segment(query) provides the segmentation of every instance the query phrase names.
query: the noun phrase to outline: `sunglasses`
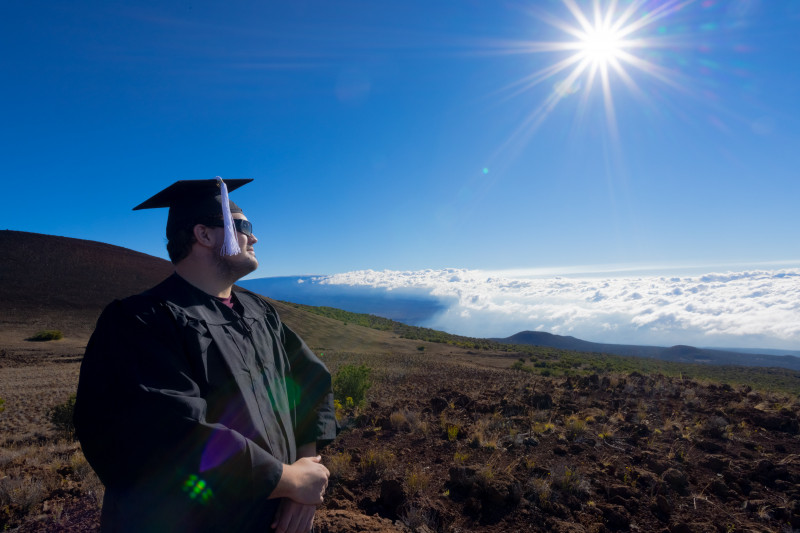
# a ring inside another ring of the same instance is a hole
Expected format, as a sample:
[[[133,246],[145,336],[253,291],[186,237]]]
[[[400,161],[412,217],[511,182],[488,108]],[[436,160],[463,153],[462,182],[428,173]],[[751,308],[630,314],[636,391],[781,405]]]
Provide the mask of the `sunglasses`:
[[[233,219],[233,223],[236,231],[250,237],[253,235],[253,227],[251,222],[247,220],[239,219]],[[215,227],[224,227],[222,223],[215,223],[209,224],[204,225]]]

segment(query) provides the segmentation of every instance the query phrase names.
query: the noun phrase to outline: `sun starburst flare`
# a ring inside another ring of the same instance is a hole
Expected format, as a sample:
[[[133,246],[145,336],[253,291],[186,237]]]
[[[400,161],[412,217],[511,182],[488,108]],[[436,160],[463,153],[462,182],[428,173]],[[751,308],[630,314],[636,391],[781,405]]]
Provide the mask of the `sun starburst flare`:
[[[590,13],[585,12],[575,0],[561,0],[573,19],[568,23],[548,13],[535,13],[536,17],[566,34],[570,38],[562,41],[517,43],[512,51],[518,53],[558,52],[566,56],[512,84],[513,94],[519,94],[546,80],[553,80],[553,90],[541,105],[528,115],[520,129],[534,131],[556,106],[566,97],[581,92],[581,109],[585,109],[589,97],[596,85],[600,86],[605,114],[609,133],[616,139],[617,127],[612,86],[618,78],[636,97],[644,98],[644,94],[632,73],[637,71],[680,90],[675,73],[647,59],[646,53],[656,49],[676,45],[676,41],[663,33],[663,26],[657,27],[656,23],[691,4],[695,0],[671,0],[656,2],[645,0],[633,0],[622,5],[616,0],[592,0]]]

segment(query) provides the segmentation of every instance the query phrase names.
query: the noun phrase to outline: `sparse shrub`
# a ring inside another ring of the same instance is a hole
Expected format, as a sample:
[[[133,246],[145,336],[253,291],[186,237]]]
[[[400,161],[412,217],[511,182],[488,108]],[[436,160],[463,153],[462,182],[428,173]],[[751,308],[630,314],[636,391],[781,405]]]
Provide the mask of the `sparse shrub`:
[[[73,421],[73,415],[76,398],[76,394],[72,394],[65,403],[54,406],[49,412],[48,418],[58,431],[62,433],[70,439],[74,438],[75,427]]]
[[[423,345],[419,345],[417,348],[417,350],[421,352],[425,350],[425,346]]]
[[[533,372],[532,368],[526,366],[525,363],[524,359],[521,358],[513,363],[511,367],[512,370],[528,372]]]
[[[476,472],[476,481],[482,486],[488,486],[495,477],[495,473],[493,469],[492,465],[488,464]]]
[[[0,507],[4,507],[10,504],[12,500],[11,495],[14,488],[14,484],[9,476],[5,476],[0,479]]]
[[[406,473],[404,481],[404,485],[408,496],[414,496],[425,493],[430,485],[431,479],[430,473],[428,472],[418,464],[414,464]]]
[[[19,482],[17,486],[10,491],[10,503],[14,504],[20,507],[22,511],[26,514],[42,503],[46,495],[46,491],[41,480],[35,479],[28,479]]]
[[[449,424],[446,429],[447,433],[447,437],[449,441],[454,442],[457,438],[459,433],[459,429],[458,425],[453,424]]]
[[[586,422],[576,415],[570,415],[567,419],[565,423],[566,435],[569,440],[575,440],[581,436],[584,432],[586,427]]]
[[[330,473],[330,478],[334,481],[341,479],[350,468],[352,457],[348,452],[341,452],[329,458],[325,463]]]
[[[552,474],[552,483],[554,484],[562,491],[574,494],[581,494],[588,493],[589,485],[579,474],[576,469],[565,466],[558,469]]]
[[[91,467],[82,452],[78,449],[70,458],[70,466],[76,480],[81,481],[85,480],[93,471]]]
[[[416,531],[422,528],[427,531],[438,531],[438,527],[435,512],[431,509],[416,506],[409,503],[400,516],[402,523],[412,531]]]
[[[334,399],[335,415],[336,420],[341,423],[344,419],[345,415],[344,407],[338,399]]]
[[[476,421],[472,428],[470,435],[470,442],[473,447],[480,447],[492,449],[497,449],[499,440],[498,435],[507,430],[510,436],[512,434],[516,435],[517,431],[514,427],[509,428],[509,422],[499,411],[490,416],[485,416]]]
[[[409,427],[408,418],[403,410],[399,410],[391,413],[389,419],[391,425],[395,430],[399,430],[404,429]]]
[[[635,488],[639,478],[639,473],[632,467],[626,465],[623,475],[623,481],[627,486],[628,484],[631,488]]]
[[[98,509],[102,507],[102,503],[104,498],[105,487],[92,469],[88,474],[82,483],[82,487],[86,494],[92,497]]]
[[[546,507],[550,504],[552,493],[551,483],[548,475],[547,477],[537,477],[531,478],[528,482],[528,489],[531,496],[530,500],[538,500],[540,507]]]
[[[454,463],[458,465],[464,465],[469,456],[468,454],[464,452],[456,451],[454,455]]]
[[[606,441],[612,439],[614,435],[614,433],[613,429],[607,426],[604,426],[602,430],[598,433],[598,437],[602,440]]]
[[[413,411],[403,410],[403,412],[406,418],[409,430],[413,433],[419,432],[426,436],[429,431],[429,427],[427,422],[421,419],[419,413]]]
[[[704,422],[701,432],[712,438],[722,438],[726,436],[728,423],[727,420],[719,416],[713,416]]]
[[[41,330],[28,339],[30,341],[36,341],[40,342],[43,341],[58,340],[63,338],[63,333],[59,330]]]
[[[5,400],[2,398],[0,398],[0,413],[4,412],[5,408]]]
[[[691,407],[696,405],[697,401],[697,393],[695,389],[691,388],[685,388],[682,393],[681,396],[685,403]]]
[[[550,432],[554,429],[554,425],[550,422],[534,422],[531,427],[531,431],[535,434],[540,435]]]
[[[345,365],[341,366],[333,379],[333,389],[335,397],[340,398],[350,399],[356,407],[362,406],[365,401],[367,391],[371,388],[372,384],[370,377],[372,369],[363,363],[362,365]]]
[[[369,449],[361,456],[360,463],[362,474],[367,480],[379,479],[386,470],[390,467],[394,460],[394,455],[385,450]]]
[[[443,411],[440,415],[439,424],[446,438],[452,442],[456,441],[461,430],[461,427],[458,421],[449,415],[447,411]]]

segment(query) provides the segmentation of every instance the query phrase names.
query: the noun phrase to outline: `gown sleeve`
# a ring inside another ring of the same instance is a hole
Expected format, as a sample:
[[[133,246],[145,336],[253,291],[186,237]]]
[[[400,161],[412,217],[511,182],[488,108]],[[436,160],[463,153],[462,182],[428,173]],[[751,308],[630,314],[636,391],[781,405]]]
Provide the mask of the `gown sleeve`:
[[[296,446],[300,446],[315,442],[319,450],[334,440],[339,430],[339,426],[335,416],[332,387],[331,374],[321,360],[312,352],[301,338],[285,324],[281,322],[281,337],[291,368],[291,377],[295,384],[296,426],[295,430]]]
[[[185,352],[182,338],[171,313],[163,304],[136,305],[132,311],[128,303],[117,301],[106,308],[87,347],[81,369],[75,411],[76,431],[87,459],[105,485],[125,490],[143,487],[164,497],[187,501],[187,482],[190,498],[199,480],[212,491],[217,502],[244,498],[258,500],[269,496],[280,480],[283,463],[245,436],[221,424],[206,422],[206,405],[195,377],[199,366]],[[207,461],[204,456],[210,442],[216,452],[223,450],[223,460]]]

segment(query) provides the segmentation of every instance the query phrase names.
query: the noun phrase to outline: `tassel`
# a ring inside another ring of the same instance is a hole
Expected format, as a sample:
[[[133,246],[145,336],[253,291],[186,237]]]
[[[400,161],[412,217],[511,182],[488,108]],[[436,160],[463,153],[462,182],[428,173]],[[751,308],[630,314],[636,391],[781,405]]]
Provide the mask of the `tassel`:
[[[224,239],[220,254],[224,256],[230,256],[240,254],[241,250],[238,244],[238,239],[233,224],[232,213],[231,215],[227,186],[220,177],[216,177],[221,191],[221,200],[223,217]]]

